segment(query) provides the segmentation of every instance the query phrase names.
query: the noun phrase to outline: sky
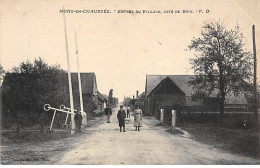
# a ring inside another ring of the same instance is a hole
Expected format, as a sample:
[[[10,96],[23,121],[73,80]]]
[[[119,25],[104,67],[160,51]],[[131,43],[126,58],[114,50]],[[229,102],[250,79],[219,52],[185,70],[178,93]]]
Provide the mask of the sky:
[[[62,8],[74,10],[86,10],[109,9],[111,13],[104,14],[68,13],[65,15],[68,38],[68,43],[71,71],[76,73],[77,67],[75,41],[75,30],[77,33],[77,37],[80,72],[95,72],[96,76],[98,89],[101,93],[108,94],[110,89],[114,89],[114,96],[119,98],[121,102],[124,96],[131,97],[136,94],[137,89],[141,94],[145,89],[145,79],[147,74],[177,75],[194,74],[188,59],[195,57],[193,51],[187,51],[189,45],[193,37],[199,37],[200,35],[203,22],[209,20],[221,20],[227,28],[233,28],[237,23],[241,27],[241,31],[246,38],[245,42],[247,51],[252,52],[252,25],[255,24],[256,28],[256,35],[257,53],[259,53],[260,41],[259,42],[260,32],[260,1],[254,0],[249,1],[245,0],[214,0],[210,1],[206,0],[153,0],[149,1],[139,0],[126,0],[122,1],[116,0],[109,0],[105,1],[99,0],[54,1],[46,0],[0,0],[0,63],[6,70],[10,70],[13,66],[17,66],[23,61],[29,60],[32,61],[36,58],[42,57],[49,65],[60,64],[63,69],[67,71],[67,64],[65,44],[63,14],[59,12]],[[194,13],[150,14],[141,14],[117,13],[118,10],[181,10],[193,10]],[[205,13],[198,13],[199,9]],[[205,12],[209,9],[209,13]],[[260,62],[258,58],[258,66]]]

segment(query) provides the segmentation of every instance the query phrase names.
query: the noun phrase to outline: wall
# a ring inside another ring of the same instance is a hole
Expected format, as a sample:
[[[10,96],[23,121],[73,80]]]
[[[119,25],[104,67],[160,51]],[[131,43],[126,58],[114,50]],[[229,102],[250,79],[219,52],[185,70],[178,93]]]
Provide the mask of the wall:
[[[178,104],[183,106],[184,104],[185,106],[185,97],[184,95],[166,94],[154,94],[156,95],[152,95],[148,96],[147,102],[148,104],[148,114],[153,115],[155,115],[158,119],[159,115],[159,110],[160,108],[164,108],[168,106],[173,106]]]
[[[93,114],[95,103],[97,106],[97,99],[91,95],[85,94],[83,94],[83,98],[84,110],[87,114],[87,116],[88,120],[92,118],[93,116],[94,118],[94,112]]]
[[[99,101],[98,103],[98,107],[95,111],[95,113],[102,113],[104,110],[104,106],[105,102]]]

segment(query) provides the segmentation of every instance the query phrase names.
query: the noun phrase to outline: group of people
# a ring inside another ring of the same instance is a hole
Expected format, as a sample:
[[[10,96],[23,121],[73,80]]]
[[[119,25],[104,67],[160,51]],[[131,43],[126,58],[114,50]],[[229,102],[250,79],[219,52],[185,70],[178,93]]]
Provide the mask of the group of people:
[[[125,120],[126,118],[130,118],[130,109],[128,106],[127,110],[127,114],[123,108],[123,105],[120,105],[120,109],[117,114],[117,118],[119,123],[120,131],[121,132],[126,132],[125,129]],[[143,115],[142,110],[141,110],[139,105],[137,105],[135,110],[134,111],[134,127],[136,128],[135,131],[140,131],[140,127],[142,127],[142,117]],[[75,132],[78,133],[82,132],[81,131],[82,120],[82,116],[80,112],[78,111],[76,111],[74,118],[76,124],[76,128]],[[110,116],[112,115],[112,111],[109,105],[105,109],[105,115],[107,115],[107,123],[110,123]]]
[[[127,114],[123,108],[123,105],[120,105],[120,109],[117,114],[117,118],[119,123],[120,132],[126,132],[125,129],[125,120],[126,118],[130,118],[130,109],[128,106],[127,110]],[[142,110],[141,110],[139,105],[137,105],[135,110],[134,111],[134,127],[136,128],[135,131],[140,131],[140,127],[142,127],[142,117],[143,115]],[[111,109],[108,104],[108,106],[105,110],[105,114],[107,115],[107,123],[110,123],[110,115],[112,114],[112,110]]]

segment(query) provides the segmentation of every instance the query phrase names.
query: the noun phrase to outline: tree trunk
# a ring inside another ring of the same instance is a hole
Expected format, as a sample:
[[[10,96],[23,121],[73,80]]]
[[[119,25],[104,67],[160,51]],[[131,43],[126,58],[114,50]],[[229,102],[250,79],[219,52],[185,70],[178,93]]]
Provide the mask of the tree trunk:
[[[223,97],[221,97],[220,104],[220,119],[222,119],[224,114],[224,108],[225,96]]]
[[[223,118],[224,112],[225,94],[225,88],[224,90],[225,86],[224,82],[223,71],[221,67],[220,70],[220,74],[219,83],[220,89],[219,87],[220,91],[220,97],[221,95],[220,105],[220,120]]]

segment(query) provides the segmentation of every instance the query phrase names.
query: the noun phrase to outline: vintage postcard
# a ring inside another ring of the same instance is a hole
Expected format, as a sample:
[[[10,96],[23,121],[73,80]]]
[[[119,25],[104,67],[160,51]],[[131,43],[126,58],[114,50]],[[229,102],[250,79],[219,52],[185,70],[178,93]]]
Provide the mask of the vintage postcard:
[[[260,1],[256,0],[133,0],[77,0],[73,1],[67,0],[0,0],[0,42],[1,148],[1,165],[8,165],[205,165],[242,165],[260,165],[260,139],[259,104],[260,94],[259,76],[260,20]]]

